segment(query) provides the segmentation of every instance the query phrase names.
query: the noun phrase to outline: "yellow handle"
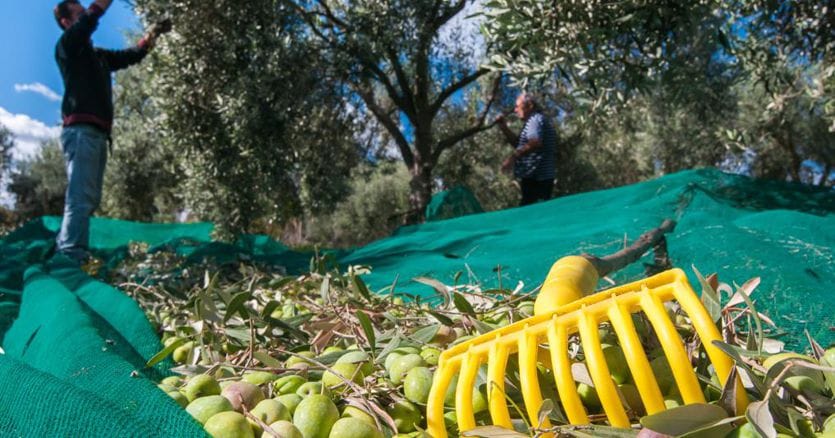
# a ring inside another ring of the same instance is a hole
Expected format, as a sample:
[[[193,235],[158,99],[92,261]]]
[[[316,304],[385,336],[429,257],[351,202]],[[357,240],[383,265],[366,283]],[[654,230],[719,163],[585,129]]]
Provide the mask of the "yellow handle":
[[[580,256],[568,256],[560,259],[552,266],[536,300],[534,309],[535,315],[549,314],[561,306],[577,300],[594,292],[599,278],[597,270],[589,260]]]

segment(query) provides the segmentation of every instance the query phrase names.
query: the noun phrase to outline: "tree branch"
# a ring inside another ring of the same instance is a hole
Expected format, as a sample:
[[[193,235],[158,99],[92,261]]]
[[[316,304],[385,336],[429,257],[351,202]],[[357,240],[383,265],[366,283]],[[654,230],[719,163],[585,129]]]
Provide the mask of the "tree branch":
[[[466,0],[459,0],[457,3],[446,10],[432,22],[432,32],[433,34],[456,15],[463,10],[466,5]]]
[[[387,47],[387,54],[390,61],[403,96],[404,105],[401,107],[413,123],[416,116],[417,110],[415,104],[410,82],[406,74],[401,65],[397,51],[391,47]]]
[[[412,167],[414,163],[414,156],[408,142],[396,123],[391,117],[376,101],[372,92],[364,89],[360,86],[355,86],[355,88],[369,109],[392,136],[400,151],[403,159],[405,163],[408,167]]]
[[[676,222],[669,219],[665,219],[660,226],[643,234],[630,246],[610,255],[605,256],[601,258],[588,254],[581,255],[590,261],[594,266],[598,272],[599,276],[602,277],[621,269],[640,258],[643,254],[658,243],[663,238],[665,234],[674,230]]]
[[[326,2],[327,1],[319,0],[316,2],[323,8],[325,16],[331,21],[349,31],[351,26],[347,23],[336,17],[332,10]]]
[[[495,122],[485,125],[486,118],[497,96],[501,83],[502,75],[498,75],[494,80],[490,98],[484,108],[482,112],[477,118],[476,123],[471,127],[450,136],[438,142],[437,146],[432,152],[433,163],[437,161],[443,151],[453,146],[459,142],[473,135],[491,128],[497,123]]]
[[[440,109],[445,101],[456,92],[469,85],[488,72],[488,69],[480,68],[469,75],[454,83],[441,92],[430,107],[431,114],[434,116]]]

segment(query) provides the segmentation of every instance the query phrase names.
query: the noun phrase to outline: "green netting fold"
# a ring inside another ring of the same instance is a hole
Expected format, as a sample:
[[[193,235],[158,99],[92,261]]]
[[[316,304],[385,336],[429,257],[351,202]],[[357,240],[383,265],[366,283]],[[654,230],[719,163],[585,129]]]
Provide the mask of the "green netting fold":
[[[0,430],[26,430],[25,436],[58,434],[64,436],[106,436],[117,431],[132,436],[202,436],[202,430],[181,407],[156,387],[154,380],[164,374],[164,369],[144,369],[145,360],[161,348],[148,324],[138,307],[124,300],[131,300],[106,285],[90,280],[78,282],[83,275],[76,267],[74,275],[69,267],[56,266],[57,276],[53,276],[36,267],[26,270],[24,291],[17,318],[6,333],[3,344],[6,353],[0,366],[9,370],[0,374],[0,387],[4,397],[14,397],[15,403],[0,403]],[[43,410],[49,415],[49,422],[32,413]],[[83,433],[76,434],[73,428],[79,428]]]
[[[0,392],[0,437],[119,437],[190,436],[203,436],[198,425],[183,427],[183,422],[179,418],[163,417],[161,422],[154,422],[155,418],[147,418],[135,414],[137,408],[121,403],[113,403],[100,396],[96,390],[91,391],[79,388],[69,382],[30,366],[23,362],[0,354],[0,381],[2,385]],[[172,402],[161,399],[155,410],[164,412],[182,408],[169,406]]]
[[[484,210],[475,195],[469,190],[462,186],[457,186],[448,190],[440,192],[434,195],[426,208],[425,217],[427,222],[454,218],[472,214],[482,213]]]

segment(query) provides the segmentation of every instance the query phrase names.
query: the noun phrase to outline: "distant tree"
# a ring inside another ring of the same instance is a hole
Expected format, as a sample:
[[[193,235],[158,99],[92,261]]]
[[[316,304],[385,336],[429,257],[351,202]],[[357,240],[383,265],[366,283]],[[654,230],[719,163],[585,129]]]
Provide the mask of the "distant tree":
[[[207,2],[196,0],[169,1],[161,0],[137,0],[138,11],[151,20],[162,13],[171,14],[175,30],[163,39],[155,51],[153,85],[160,112],[160,133],[181,157],[183,194],[186,205],[196,217],[216,222],[218,237],[232,239],[241,232],[250,231],[253,223],[263,216],[276,214],[289,204],[296,202],[296,191],[289,173],[293,155],[285,137],[288,107],[292,106],[295,90],[304,89],[305,85],[294,73],[300,68],[285,70],[290,60],[304,66],[303,54],[292,52],[292,37],[286,34],[291,25],[272,0],[255,0],[243,2],[228,0]]]
[[[55,139],[44,143],[35,157],[17,162],[15,170],[12,174],[8,189],[15,197],[15,210],[21,219],[25,220],[46,215],[61,215],[63,211],[65,190],[66,190],[66,174],[64,158],[59,141]]]
[[[534,80],[556,81],[567,84],[579,98],[593,100],[596,106],[608,100],[621,101],[637,91],[641,91],[654,76],[665,68],[670,60],[678,55],[681,48],[686,48],[694,37],[702,35],[717,39],[725,36],[716,28],[709,29],[704,25],[716,22],[711,19],[720,0],[689,2],[672,2],[665,0],[607,2],[601,0],[587,1],[575,0],[554,2],[546,0],[489,0],[484,3],[486,19],[484,29],[488,39],[493,45],[488,66],[507,73],[524,83]]]
[[[4,126],[0,123],[0,176],[2,176],[9,167],[11,160],[11,151],[14,145],[14,138],[11,132]]]
[[[718,165],[725,153],[721,139],[723,122],[733,118],[735,100],[731,91],[738,74],[721,51],[728,45],[727,17],[717,12],[718,0],[698,2],[638,1],[610,2],[595,1],[492,0],[485,2],[485,33],[492,46],[487,67],[509,74],[516,83],[542,90],[563,116],[561,143],[558,147],[558,193],[565,193],[636,182],[653,175],[692,167]]]
[[[336,77],[360,97],[364,105],[380,122],[396,146],[410,174],[410,212],[406,222],[420,222],[433,191],[433,170],[444,152],[454,147],[463,140],[489,128],[486,118],[494,100],[490,97],[481,103],[479,114],[467,125],[456,131],[446,132],[439,131],[436,122],[443,108],[450,104],[451,99],[488,72],[469,61],[475,49],[454,40],[440,41],[440,30],[455,20],[464,20],[463,12],[472,0],[399,0],[384,2],[369,0],[346,2],[339,0],[292,1],[298,15],[305,21],[311,33],[317,37]]]
[[[745,32],[740,32],[733,40],[733,53],[744,67],[747,79],[740,87],[745,100],[736,128],[728,133],[730,144],[753,156],[752,173],[759,176],[811,183],[815,179],[809,176],[807,160],[812,160],[823,175],[817,182],[822,185],[833,183],[828,177],[831,173],[835,159],[835,61],[835,9],[832,2],[791,2],[760,0],[748,2],[727,0],[728,8],[734,12],[734,18],[745,22]]]
[[[159,111],[152,135],[160,137],[165,150],[178,156],[176,170],[184,206],[197,218],[216,222],[218,236],[231,239],[242,232],[262,231],[265,224],[275,224],[297,217],[306,210],[315,211],[328,208],[346,193],[346,181],[360,154],[354,146],[351,119],[347,105],[338,97],[342,91],[323,79],[323,58],[308,43],[308,36],[295,12],[281,3],[270,0],[235,1],[161,0],[136,0],[138,12],[150,22],[163,13],[173,17],[174,30],[154,52],[151,81],[153,100]]]
[[[829,128],[823,100],[801,92],[784,95],[783,99],[773,102],[774,95],[768,92],[762,82],[749,80],[739,85],[741,99],[739,112],[727,134],[725,144],[739,156],[746,171],[757,177],[781,180],[789,180],[811,184],[817,179],[818,185],[832,185],[833,181],[828,178],[835,164],[835,133]],[[816,164],[817,170],[810,168],[810,161]]]
[[[333,247],[348,247],[365,244],[379,238],[386,237],[403,223],[403,216],[409,212],[409,175],[405,168],[399,163],[391,161],[382,161],[375,165],[363,164],[354,169],[349,193],[342,201],[335,205],[329,214],[320,214],[308,219],[307,227],[311,241]]]

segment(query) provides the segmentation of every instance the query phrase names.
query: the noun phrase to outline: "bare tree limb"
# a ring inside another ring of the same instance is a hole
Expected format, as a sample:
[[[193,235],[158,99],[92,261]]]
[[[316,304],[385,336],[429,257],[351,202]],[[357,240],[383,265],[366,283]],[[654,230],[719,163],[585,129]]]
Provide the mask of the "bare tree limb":
[[[469,137],[478,133],[489,129],[493,127],[496,123],[485,124],[486,118],[497,96],[501,83],[502,76],[499,75],[494,79],[490,97],[487,103],[481,113],[477,118],[476,123],[470,127],[439,141],[432,153],[433,162],[437,162],[443,151],[453,146],[459,142]]]
[[[399,55],[395,49],[391,47],[387,47],[386,52],[395,74],[396,79],[401,90],[403,97],[404,105],[401,107],[413,123],[416,117],[417,109],[415,106],[414,98],[412,93],[411,84],[400,62]]]
[[[665,219],[660,226],[643,234],[630,246],[610,255],[605,256],[601,258],[588,254],[581,255],[590,261],[596,268],[600,277],[621,269],[640,258],[647,251],[658,243],[663,238],[666,233],[673,231],[676,225],[675,221],[669,219]]]
[[[466,0],[459,0],[458,2],[447,9],[439,16],[433,21],[432,34],[436,33],[438,29],[448,22],[456,15],[463,10],[466,5]]]
[[[392,136],[400,151],[403,159],[405,163],[408,167],[412,167],[414,163],[414,155],[410,147],[408,142],[397,124],[392,118],[379,104],[374,97],[373,92],[363,88],[362,86],[355,86],[355,88],[369,109]]]
[[[477,80],[482,76],[488,72],[488,70],[481,68],[468,75],[456,82],[452,84],[440,93],[439,95],[431,105],[430,109],[433,115],[439,111],[445,101],[456,92]]]
[[[324,18],[330,23],[329,27],[333,30],[339,29],[345,36],[353,33],[352,25],[338,18],[324,0],[320,0],[316,2],[322,7],[321,11],[310,11],[303,8],[292,1],[288,2],[299,14],[314,34],[321,40],[337,51],[343,51],[348,53],[358,60],[360,65],[377,79],[383,86],[389,96],[396,105],[408,113],[412,101],[408,87],[403,88],[404,94],[399,93],[388,76],[378,65],[373,56],[357,47],[353,47],[350,41],[341,43],[327,36],[311,16],[318,16]]]

